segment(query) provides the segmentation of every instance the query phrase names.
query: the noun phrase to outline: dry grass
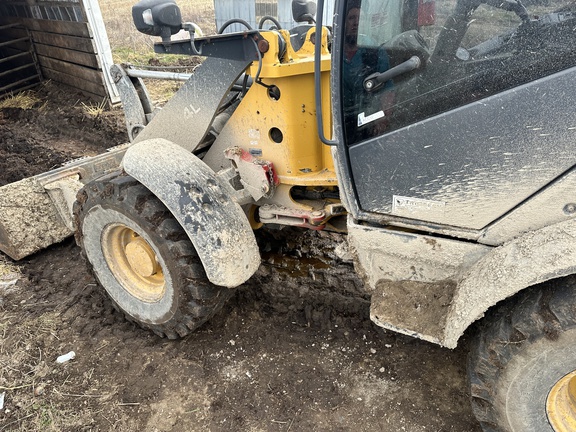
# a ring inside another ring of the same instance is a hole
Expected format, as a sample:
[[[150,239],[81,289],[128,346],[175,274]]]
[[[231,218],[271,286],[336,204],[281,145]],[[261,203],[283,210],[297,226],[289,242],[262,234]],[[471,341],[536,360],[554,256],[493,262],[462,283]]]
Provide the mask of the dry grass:
[[[49,341],[49,337],[56,340],[57,325],[59,320],[56,312],[50,312],[37,317],[26,314],[17,317],[4,315],[0,329],[0,333],[8,349],[0,351],[0,394],[4,391],[11,407],[17,406],[19,410],[16,420],[0,426],[0,430],[28,430],[47,431],[76,430],[75,418],[76,414],[54,404],[55,397],[52,393],[49,398],[36,398],[44,393],[45,384],[51,383],[44,378],[51,375],[53,368],[46,356],[46,352],[39,347],[33,348],[33,343],[39,336]],[[26,426],[21,425],[25,419]]]
[[[85,104],[83,101],[81,104],[83,112],[88,116],[93,118],[97,118],[105,112],[108,104],[108,99],[104,98],[101,102],[97,104],[93,103]]]
[[[153,51],[153,43],[159,39],[138,32],[133,25],[131,9],[135,2],[131,0],[100,0],[99,2],[112,50],[115,63],[130,62],[136,64],[140,63],[147,64],[147,60],[156,57]],[[178,4],[182,12],[183,20],[193,22],[199,25],[205,34],[215,33],[215,24],[213,0],[179,0]]]
[[[136,66],[147,66],[151,64],[172,65],[181,64],[182,56],[154,54],[153,43],[159,41],[159,38],[146,35],[137,31],[133,24],[131,9],[135,2],[134,0],[100,0],[99,2],[111,47],[114,63],[129,63]],[[183,21],[196,23],[202,30],[204,34],[213,34],[216,30],[213,0],[178,0],[177,3],[181,10]],[[161,105],[169,99],[180,87],[182,83],[156,80],[145,80],[150,96],[155,103]],[[96,113],[91,108],[89,112]]]
[[[7,108],[17,108],[25,110],[31,109],[37,107],[42,101],[37,96],[35,92],[31,90],[26,91],[15,94],[12,94],[0,100],[0,109]]]

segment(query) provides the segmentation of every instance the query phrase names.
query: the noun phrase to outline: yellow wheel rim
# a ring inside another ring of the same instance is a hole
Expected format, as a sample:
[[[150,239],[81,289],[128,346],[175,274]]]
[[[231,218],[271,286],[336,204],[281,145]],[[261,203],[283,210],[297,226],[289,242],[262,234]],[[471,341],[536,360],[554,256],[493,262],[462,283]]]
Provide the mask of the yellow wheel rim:
[[[548,419],[555,432],[569,432],[576,431],[576,370],[560,379],[553,387],[548,395],[546,407]]]
[[[147,241],[127,226],[118,224],[106,227],[102,235],[102,251],[108,266],[116,279],[131,295],[144,302],[151,303],[160,301],[165,293],[165,280],[162,268],[153,249]]]

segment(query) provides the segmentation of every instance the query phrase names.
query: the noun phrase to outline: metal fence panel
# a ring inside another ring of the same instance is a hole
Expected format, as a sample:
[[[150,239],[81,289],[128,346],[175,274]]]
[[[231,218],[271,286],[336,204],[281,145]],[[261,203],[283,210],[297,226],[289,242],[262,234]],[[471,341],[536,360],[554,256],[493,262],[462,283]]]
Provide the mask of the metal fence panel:
[[[255,6],[255,0],[215,0],[215,7],[216,25],[219,30],[229,19],[241,19],[249,23],[253,28],[257,25],[256,21]],[[245,30],[245,27],[240,24],[234,24],[229,26],[225,32],[235,32]]]

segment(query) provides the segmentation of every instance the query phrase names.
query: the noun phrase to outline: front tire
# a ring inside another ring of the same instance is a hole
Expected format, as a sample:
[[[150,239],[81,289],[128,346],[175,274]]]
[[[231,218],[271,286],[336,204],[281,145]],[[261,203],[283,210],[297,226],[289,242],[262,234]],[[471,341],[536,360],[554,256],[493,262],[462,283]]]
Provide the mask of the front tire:
[[[208,280],[193,245],[182,228],[164,205],[149,190],[132,178],[124,174],[114,174],[91,182],[79,192],[74,209],[76,225],[76,240],[96,277],[111,298],[116,308],[125,313],[128,318],[159,335],[173,339],[184,336],[197,328],[214,315],[232,295],[232,290],[211,284]]]
[[[534,287],[506,302],[489,316],[472,348],[469,360],[469,373],[473,411],[480,422],[484,431],[543,432],[563,432],[576,430],[576,286],[575,279],[571,277],[552,282],[543,287]]]

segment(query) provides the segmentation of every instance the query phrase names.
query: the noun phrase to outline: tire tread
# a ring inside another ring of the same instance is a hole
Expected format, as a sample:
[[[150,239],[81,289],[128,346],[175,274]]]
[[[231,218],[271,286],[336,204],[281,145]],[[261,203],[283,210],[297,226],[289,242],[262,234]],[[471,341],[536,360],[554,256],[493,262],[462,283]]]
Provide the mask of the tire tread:
[[[90,209],[99,205],[121,206],[143,221],[147,228],[163,240],[179,279],[185,284],[185,300],[181,301],[179,309],[167,323],[153,324],[141,322],[125,313],[118,304],[112,301],[114,308],[120,311],[130,320],[162,337],[173,339],[185,336],[199,327],[216,314],[233,294],[233,290],[211,284],[207,279],[193,245],[184,231],[165,206],[145,187],[123,172],[115,172],[93,181],[80,190],[73,210],[76,227],[75,238],[77,243],[82,249],[82,254],[91,272],[96,278],[83,247],[82,226],[84,218]]]
[[[472,345],[468,362],[468,375],[470,387],[472,409],[485,432],[500,432],[496,398],[497,384],[507,364],[520,350],[542,338],[553,340],[558,337],[559,332],[576,326],[576,291],[570,277],[541,285],[532,287],[497,306],[484,320],[478,336]]]

